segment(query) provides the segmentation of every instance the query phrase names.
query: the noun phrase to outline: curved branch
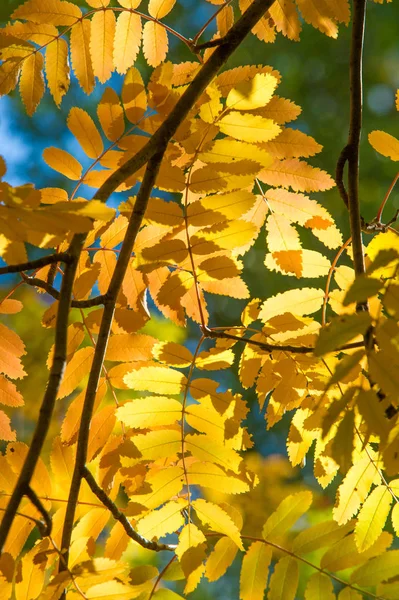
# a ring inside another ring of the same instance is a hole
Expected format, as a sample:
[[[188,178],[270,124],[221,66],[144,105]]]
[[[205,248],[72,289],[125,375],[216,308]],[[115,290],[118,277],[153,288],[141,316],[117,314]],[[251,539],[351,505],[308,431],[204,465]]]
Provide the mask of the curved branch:
[[[32,503],[42,516],[46,527],[42,527],[42,533],[43,537],[51,535],[52,527],[52,521],[50,515],[44,507],[41,501],[32,488],[28,485],[25,495],[29,498]]]
[[[45,266],[59,262],[63,262],[67,264],[71,262],[71,255],[67,252],[61,252],[42,257],[38,259],[33,260],[15,265],[9,265],[5,267],[0,267],[0,275],[5,274],[12,273],[16,273],[28,270],[37,269],[41,268]]]
[[[143,547],[147,549],[159,552],[164,550],[171,551],[175,551],[176,547],[175,545],[163,544],[148,540],[139,534],[132,526],[126,516],[122,513],[108,496],[102,488],[98,485],[90,471],[85,466],[82,472],[82,476],[87,482],[91,490],[110,512],[116,520],[120,522],[128,536]]]
[[[61,295],[59,291],[47,282],[39,278],[23,276],[24,282],[34,287],[38,287],[44,290],[51,296],[55,299],[59,301]],[[76,308],[88,308],[93,306],[97,306],[105,303],[106,297],[105,295],[100,295],[93,298],[86,300],[71,300],[71,307]]]

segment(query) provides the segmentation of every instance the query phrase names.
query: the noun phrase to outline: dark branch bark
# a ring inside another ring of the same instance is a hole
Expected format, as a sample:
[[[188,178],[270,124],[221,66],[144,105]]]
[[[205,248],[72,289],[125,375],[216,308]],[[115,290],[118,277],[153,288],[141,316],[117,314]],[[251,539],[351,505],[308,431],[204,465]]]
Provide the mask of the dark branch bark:
[[[94,403],[108,342],[117,298],[131,255],[132,250],[143,219],[150,195],[154,185],[165,150],[165,148],[150,159],[137,197],[118,259],[108,290],[92,365],[87,386],[79,430],[75,463],[68,500],[62,538],[61,548],[64,554],[66,564],[68,564],[68,556],[77,502],[86,462],[90,423],[91,421]],[[64,570],[62,564],[60,570]]]
[[[43,537],[51,535],[52,528],[52,524],[51,517],[34,491],[30,486],[28,486],[25,494],[30,500],[34,506],[35,506],[42,516],[46,527],[42,527],[42,533]]]
[[[41,406],[37,423],[29,449],[15,487],[13,491],[3,517],[0,528],[0,553],[3,548],[20,503],[22,498],[26,494],[43,446],[50,424],[55,402],[66,364],[67,350],[67,334],[68,320],[73,284],[77,267],[79,256],[85,240],[85,235],[76,235],[73,240],[68,251],[70,262],[66,266],[62,282],[55,331],[55,343],[54,356],[50,372],[48,383]]]
[[[176,546],[167,544],[162,544],[148,540],[139,534],[132,526],[126,516],[122,513],[99,485],[98,485],[90,471],[85,466],[82,473],[83,477],[87,482],[91,490],[111,513],[115,519],[121,523],[128,536],[143,547],[147,549],[159,552],[164,550],[171,551],[175,551]]]
[[[59,262],[63,262],[67,264],[71,261],[71,255],[67,252],[63,252],[50,255],[24,263],[22,263],[15,265],[9,265],[5,267],[0,267],[0,275],[4,274],[21,272],[23,271],[41,268],[50,264]]]
[[[47,282],[39,278],[23,276],[24,281],[28,284],[34,287],[38,287],[45,290],[47,293],[55,299],[58,300],[60,299],[60,292],[55,288]],[[93,298],[86,300],[71,300],[71,308],[87,308],[104,304],[105,300],[105,295],[100,295]]]

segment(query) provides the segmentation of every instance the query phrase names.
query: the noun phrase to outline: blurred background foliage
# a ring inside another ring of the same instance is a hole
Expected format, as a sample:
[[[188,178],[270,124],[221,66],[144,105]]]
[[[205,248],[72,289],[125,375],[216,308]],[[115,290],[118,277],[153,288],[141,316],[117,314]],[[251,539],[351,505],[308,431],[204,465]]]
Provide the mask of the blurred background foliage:
[[[300,117],[291,125],[314,137],[323,147],[323,152],[309,161],[334,175],[336,160],[347,139],[349,107],[348,73],[350,30],[342,26],[337,40],[329,38],[304,23],[300,42],[292,42],[280,35],[275,43],[268,46],[251,36],[233,56],[226,68],[247,64],[267,64],[279,70],[283,77],[277,93],[292,100],[303,108]],[[380,5],[369,2],[368,7],[364,63],[364,129],[361,146],[361,172],[360,193],[363,215],[367,221],[373,218],[395,174],[392,162],[376,154],[367,141],[367,133],[378,128],[399,136],[399,121],[394,102],[395,91],[399,86],[399,43],[398,38],[399,2]],[[95,117],[96,108],[105,87],[110,85],[119,92],[124,78],[116,74],[104,85],[98,84],[90,96],[85,96],[72,74],[71,87],[58,110],[48,91],[33,118],[26,116],[18,91],[0,99],[0,146],[8,167],[7,179],[13,186],[31,182],[37,187],[53,186],[68,187],[69,183],[46,166],[41,157],[44,148],[53,145],[68,150],[86,166],[88,160],[64,124],[71,106],[81,106]],[[316,509],[308,516],[313,522],[330,517],[327,508],[332,504],[337,483],[323,492],[312,477],[311,465],[293,469],[286,458],[285,442],[288,422],[284,419],[268,433],[251,390],[244,394],[252,409],[247,421],[255,442],[255,450],[247,458],[262,482],[252,493],[233,498],[237,509],[245,505],[246,519],[244,526],[246,533],[255,535],[254,520],[260,525],[287,494],[310,486],[314,492]],[[24,415],[20,409],[10,416],[19,440],[29,442],[48,375],[44,363],[53,340],[53,330],[41,327],[41,319],[50,302],[49,297],[20,284],[19,276],[8,276],[2,280],[1,298],[17,285],[13,297],[24,302],[24,310],[15,317],[9,316],[6,321],[21,335],[28,349],[24,364],[29,376],[19,383],[26,402]],[[245,258],[244,276],[253,297],[266,298],[284,289],[298,287],[298,279],[268,272],[264,266],[265,236],[261,234],[254,247]],[[193,37],[202,23],[214,12],[215,7],[203,0],[180,0],[164,22],[188,37]],[[156,317],[144,327],[146,332],[162,339],[186,343],[192,348],[198,338],[198,328],[190,323],[187,331],[164,321],[152,306]],[[237,596],[238,568],[232,567],[228,577],[215,584],[203,583],[191,597],[195,600],[225,600]],[[209,302],[212,313],[211,324],[222,326],[238,323],[244,303],[215,295]],[[334,215],[346,240],[349,235],[348,215],[336,189],[315,196]],[[169,36],[170,49],[169,59],[176,63],[193,59],[186,45]],[[13,10],[23,2],[17,0],[1,0],[0,5],[0,23],[6,24]],[[59,432],[59,423],[69,403],[59,402],[50,438]],[[221,385],[241,391],[233,373],[222,373]],[[387,221],[399,206],[399,187],[392,195],[387,209]],[[136,65],[148,81],[151,72],[140,52]],[[136,564],[148,559],[148,551],[136,550],[131,560]],[[209,40],[215,31],[211,24],[201,41]],[[82,186],[83,195],[90,199],[94,190]],[[118,390],[120,401],[132,394]],[[314,281],[301,280],[300,285],[313,285]],[[319,245],[311,235],[305,242]],[[118,204],[124,195],[118,194],[113,203]],[[139,8],[145,12],[147,4],[144,0]],[[74,0],[75,4],[85,8],[82,2]],[[314,249],[325,251],[324,245]]]

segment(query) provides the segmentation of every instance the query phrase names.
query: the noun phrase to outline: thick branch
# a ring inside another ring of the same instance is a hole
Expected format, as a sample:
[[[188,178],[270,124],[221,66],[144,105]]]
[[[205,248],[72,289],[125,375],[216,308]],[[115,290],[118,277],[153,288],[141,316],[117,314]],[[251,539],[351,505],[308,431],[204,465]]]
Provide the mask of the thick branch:
[[[200,96],[222,67],[256,24],[276,0],[255,0],[223,39],[223,43],[215,51],[204,65],[176,104],[170,114],[144,147],[109,177],[99,189],[94,198],[105,202],[117,188],[121,184],[148,162],[149,158],[161,148],[168,143],[191,109]]]
[[[55,343],[54,356],[50,372],[48,383],[40,409],[39,415],[31,443],[25,460],[16,484],[3,517],[0,528],[0,552],[2,551],[22,497],[26,494],[44,443],[50,424],[55,402],[66,364],[67,350],[67,335],[68,319],[73,285],[79,257],[86,235],[75,235],[68,252],[71,262],[67,263],[62,282],[55,331]]]
[[[71,261],[71,255],[67,252],[63,252],[42,257],[25,263],[21,263],[16,265],[10,265],[0,268],[0,275],[4,274],[21,272],[27,270],[38,269],[50,264],[59,262],[63,262],[67,264]]]
[[[363,102],[362,81],[362,68],[364,33],[365,23],[366,0],[353,0],[353,17],[350,62],[350,123],[346,157],[348,165],[348,201],[354,265],[355,272],[357,276],[365,273],[364,258],[362,244],[362,230],[358,190],[359,182],[359,151],[362,123],[362,106]]]
[[[81,482],[85,472],[90,425],[94,403],[111,329],[117,297],[123,281],[129,262],[135,241],[141,225],[151,192],[154,185],[165,150],[163,147],[162,151],[153,156],[149,162],[138,194],[114,272],[106,295],[107,299],[105,304],[94,356],[86,391],[79,430],[75,463],[68,500],[63,532],[61,548],[64,553],[66,564],[68,563],[68,554]],[[63,564],[60,570],[64,570]]]
[[[60,292],[50,284],[42,279],[31,277],[24,276],[23,278],[26,283],[34,287],[38,287],[44,290],[55,299],[58,300],[60,299]],[[76,308],[87,308],[104,304],[105,300],[105,295],[100,295],[93,298],[86,300],[71,300],[71,307]]]
[[[90,471],[85,466],[82,475],[87,482],[92,491],[111,513],[115,519],[121,523],[128,536],[143,547],[150,550],[157,551],[161,551],[166,550],[171,551],[175,551],[176,547],[173,545],[159,543],[148,540],[139,534],[132,526],[126,516],[122,513],[99,485],[98,485]]]

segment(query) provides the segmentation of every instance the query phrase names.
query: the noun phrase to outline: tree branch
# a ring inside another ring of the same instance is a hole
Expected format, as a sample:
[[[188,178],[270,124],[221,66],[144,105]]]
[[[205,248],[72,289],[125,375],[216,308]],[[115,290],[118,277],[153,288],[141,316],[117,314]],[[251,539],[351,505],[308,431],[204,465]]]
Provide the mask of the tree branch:
[[[71,262],[71,255],[67,252],[61,252],[42,257],[25,263],[21,263],[16,265],[10,265],[0,268],[0,275],[4,274],[21,272],[27,270],[37,269],[45,266],[52,263],[63,262],[67,264]]]
[[[357,277],[365,272],[364,259],[362,243],[362,228],[358,190],[359,182],[359,149],[362,125],[362,106],[363,102],[362,79],[362,68],[364,33],[365,23],[366,0],[354,0],[350,60],[350,121],[348,141],[345,157],[348,164],[348,201],[350,225],[352,241],[354,267]]]
[[[171,551],[175,551],[176,547],[175,545],[163,544],[148,540],[139,534],[132,526],[126,516],[122,513],[108,496],[102,488],[98,485],[90,471],[85,466],[82,472],[82,476],[87,482],[91,490],[111,513],[115,519],[121,523],[128,536],[143,547],[147,549],[159,552],[164,550]]]
[[[49,283],[39,278],[25,276],[21,274],[25,282],[33,287],[37,287],[43,289],[51,296],[58,301],[60,298],[60,292]],[[71,300],[71,308],[87,308],[104,304],[106,296],[104,295],[100,295],[93,298],[86,300]]]
[[[176,104],[174,108],[159,128],[144,147],[110,176],[98,190],[93,198],[105,202],[116,189],[147,162],[157,151],[168,143],[197,100],[222,67],[260,19],[272,5],[275,0],[255,0],[223,39],[223,44],[218,47],[201,69]]]
[[[16,484],[11,496],[3,517],[0,528],[0,553],[3,548],[20,503],[22,498],[26,494],[43,446],[50,424],[55,402],[66,365],[67,351],[67,336],[68,318],[71,300],[73,283],[81,250],[85,240],[85,235],[79,234],[73,237],[68,253],[70,261],[66,266],[62,282],[55,330],[54,355],[47,386],[42,403],[32,441]]]
[[[46,527],[42,527],[42,533],[43,537],[51,535],[52,527],[52,521],[50,515],[44,507],[41,501],[32,488],[29,485],[26,490],[25,494],[30,500],[34,506],[35,506],[42,516]]]
[[[106,351],[115,309],[115,305],[131,255],[132,250],[143,219],[150,195],[154,185],[166,147],[164,147],[155,155],[149,161],[134,207],[114,272],[109,285],[94,356],[86,391],[79,430],[75,463],[68,500],[63,530],[61,548],[64,553],[66,564],[68,564],[68,556],[78,497],[86,463],[89,432],[95,398]],[[59,570],[64,570],[62,564]]]

